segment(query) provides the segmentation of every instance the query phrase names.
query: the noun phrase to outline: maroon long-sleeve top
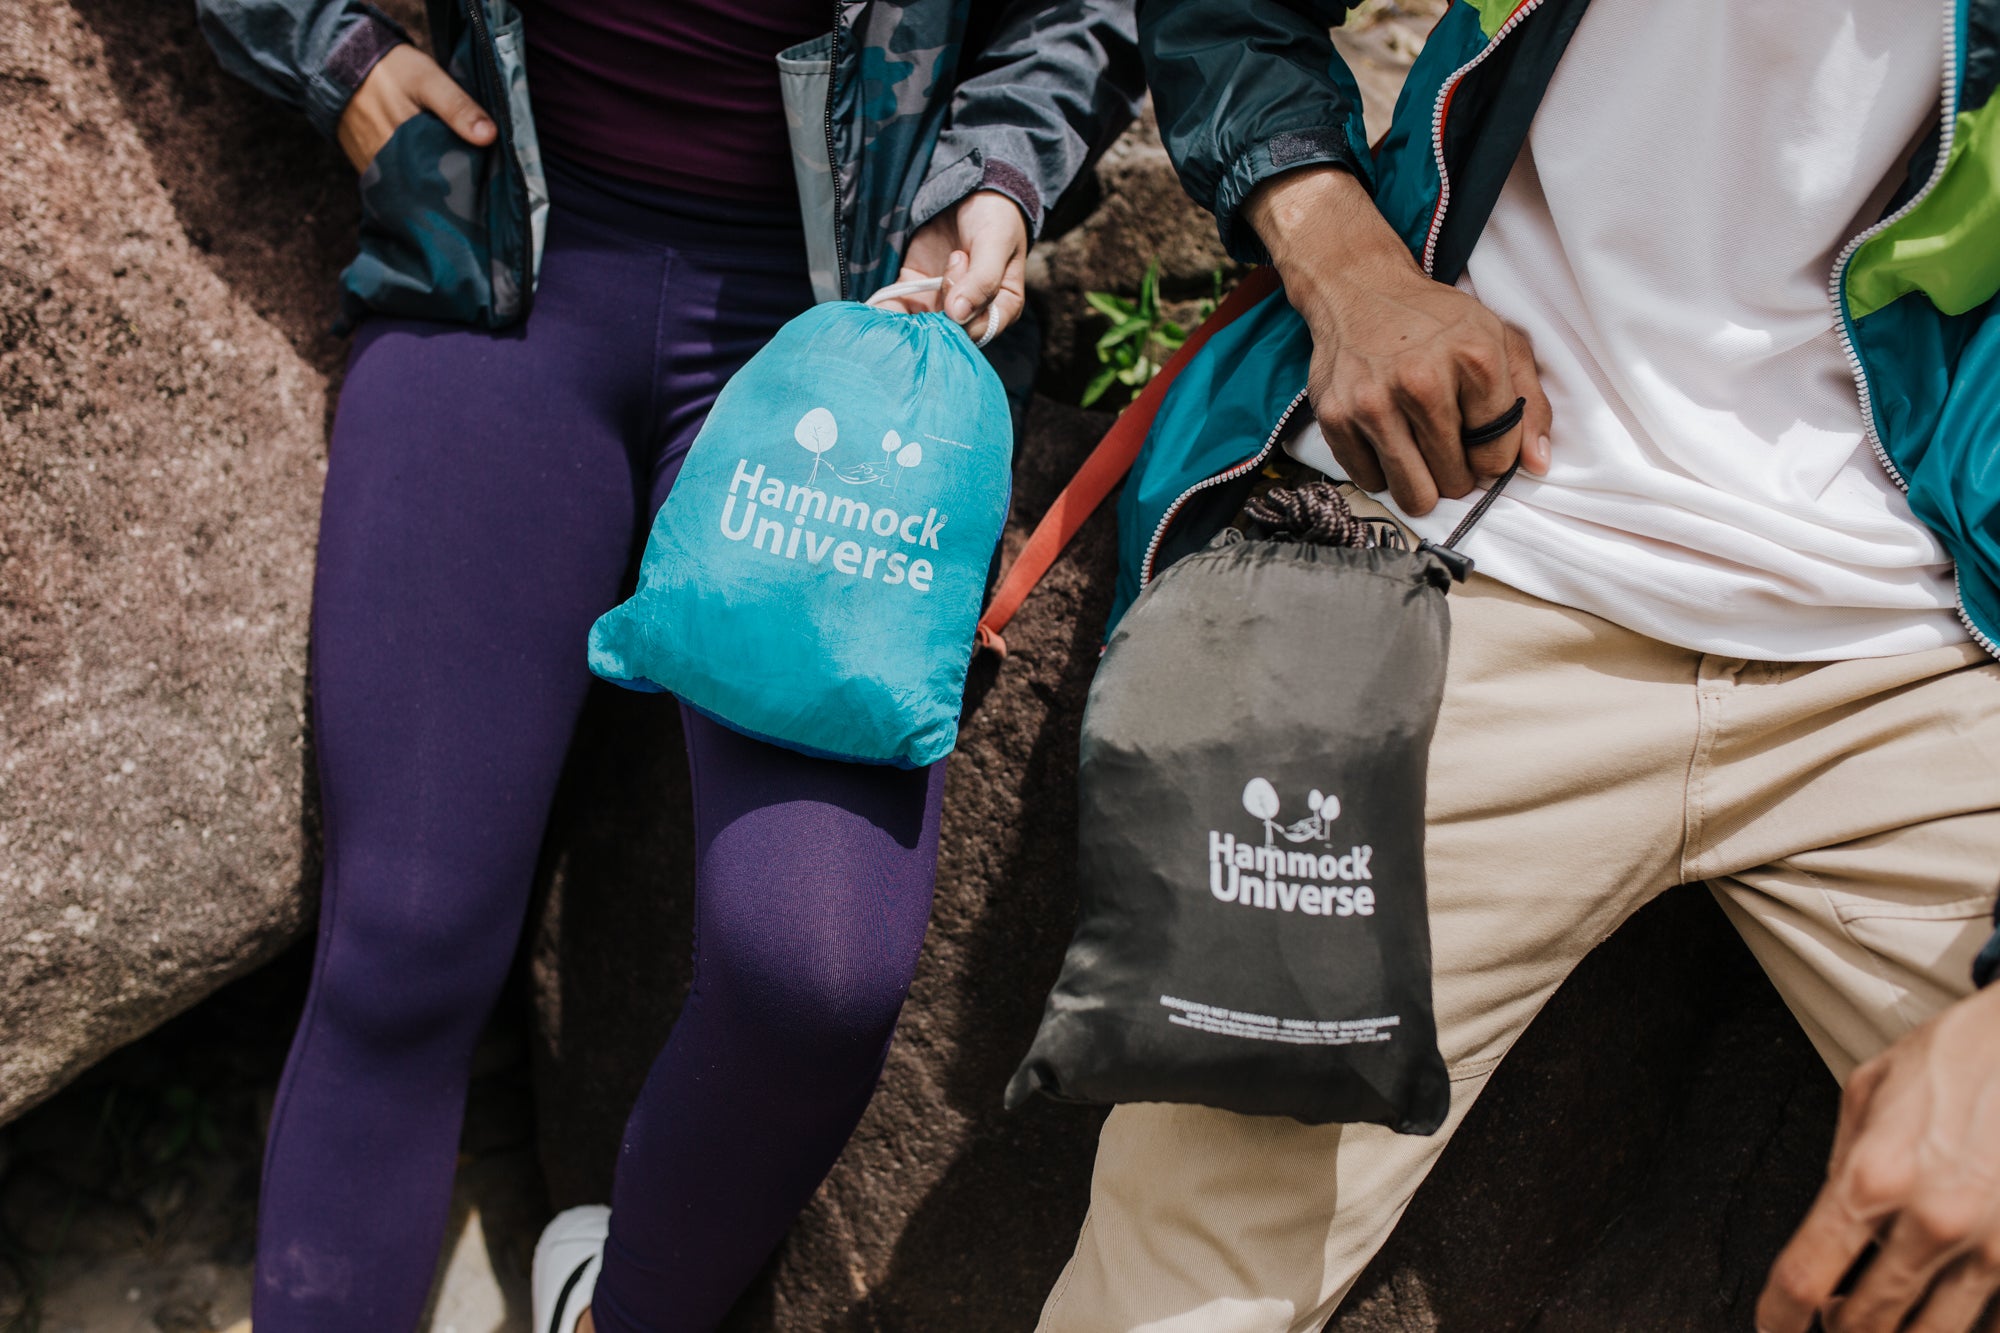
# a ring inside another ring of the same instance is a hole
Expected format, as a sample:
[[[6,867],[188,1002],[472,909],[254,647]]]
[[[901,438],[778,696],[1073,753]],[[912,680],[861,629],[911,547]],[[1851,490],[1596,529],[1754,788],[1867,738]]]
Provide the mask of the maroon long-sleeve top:
[[[522,0],[529,83],[538,134],[546,151],[588,168],[696,194],[764,201],[793,191],[793,174],[775,55],[832,28],[834,0]]]

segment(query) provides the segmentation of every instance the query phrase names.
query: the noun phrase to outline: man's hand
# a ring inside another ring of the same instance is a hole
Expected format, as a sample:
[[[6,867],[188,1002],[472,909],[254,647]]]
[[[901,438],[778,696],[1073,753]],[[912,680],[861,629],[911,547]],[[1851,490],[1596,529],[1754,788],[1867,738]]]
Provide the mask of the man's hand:
[[[1981,1314],[2000,1286],[2000,990],[1989,988],[1950,1007],[1856,1070],[1845,1087],[1827,1181],[1800,1228],[1776,1261],[1757,1308],[1760,1333],[1807,1333],[1817,1313],[1828,1333],[1962,1333],[1991,1328]],[[1835,1297],[1835,1288],[1871,1242],[1880,1245],[1844,1297]]]
[[[1029,245],[1026,221],[1013,199],[996,191],[978,190],[926,223],[912,239],[897,281],[943,277],[942,291],[886,301],[883,306],[908,312],[941,310],[975,337],[988,340],[1017,319],[1025,306],[1025,262]]]
[[[1388,489],[1401,509],[1414,516],[1430,512],[1440,495],[1457,499],[1506,471],[1518,455],[1529,472],[1544,473],[1549,461],[1550,405],[1540,386],[1529,341],[1470,296],[1426,276],[1353,176],[1335,167],[1293,171],[1264,182],[1248,199],[1244,213],[1272,255],[1289,299],[1308,325],[1314,344],[1308,387],[1313,410],[1336,460],[1364,491]],[[1494,422],[1519,398],[1527,400],[1522,424],[1500,440],[1468,449],[1460,434]]]
[[[338,142],[357,171],[364,170],[399,126],[423,110],[430,110],[468,142],[481,147],[492,143],[497,129],[482,109],[429,55],[406,43],[397,45],[380,58],[350,100],[337,126]]]

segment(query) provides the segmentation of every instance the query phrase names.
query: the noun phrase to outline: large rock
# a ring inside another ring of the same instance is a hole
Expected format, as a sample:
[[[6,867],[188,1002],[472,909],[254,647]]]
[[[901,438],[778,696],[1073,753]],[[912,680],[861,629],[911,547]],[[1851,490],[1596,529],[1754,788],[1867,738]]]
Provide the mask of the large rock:
[[[89,1063],[274,953],[304,929],[313,856],[303,765],[307,610],[332,342],[321,339],[332,237],[351,230],[353,210],[321,203],[339,176],[313,137],[225,84],[198,46],[186,7],[34,2],[0,7],[0,431],[0,1120],[20,1112]]]

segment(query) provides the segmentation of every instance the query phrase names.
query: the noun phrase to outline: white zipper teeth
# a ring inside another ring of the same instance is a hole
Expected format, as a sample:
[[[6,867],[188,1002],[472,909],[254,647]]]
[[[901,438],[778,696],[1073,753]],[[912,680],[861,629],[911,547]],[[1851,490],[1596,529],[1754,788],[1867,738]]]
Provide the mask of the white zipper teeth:
[[[2000,658],[2000,647],[1973,622],[1965,608],[1965,601],[1962,589],[1962,581],[1954,567],[1954,589],[1956,605],[1955,609],[1958,617],[1974,641],[1992,657]]]
[[[1453,72],[1440,87],[1432,112],[1431,134],[1434,162],[1440,178],[1440,193],[1425,241],[1422,266],[1427,275],[1433,274],[1438,239],[1450,201],[1451,187],[1442,140],[1443,123],[1447,104],[1455,88],[1466,75],[1483,63],[1498,46],[1526,17],[1540,6],[1543,0],[1527,0],[1503,22],[1486,45],[1469,61]]]
[[[1246,461],[1208,478],[1183,492],[1162,516],[1148,544],[1141,566],[1139,583],[1142,588],[1151,581],[1155,557],[1168,526],[1181,507],[1198,492],[1234,479],[1260,464],[1269,455],[1281,433],[1307,395],[1302,389],[1289,403],[1258,452]]]
[[[1879,464],[1901,490],[1908,492],[1909,483],[1888,453],[1876,427],[1871,386],[1852,336],[1844,285],[1847,268],[1860,248],[1875,236],[1904,217],[1929,196],[1944,174],[1955,138],[1958,93],[1956,0],[1947,0],[1943,7],[1943,65],[1940,103],[1941,126],[1939,148],[1928,181],[1905,205],[1852,238],[1838,255],[1829,278],[1829,301],[1835,317],[1836,333],[1854,381],[1866,440]],[[2000,646],[1974,622],[1966,608],[1961,576],[1954,568],[1954,611],[1972,639],[1991,656],[2000,658]]]
[[[1956,0],[1946,0],[1944,7],[1943,61],[1940,146],[1929,179],[1903,206],[1852,238],[1837,256],[1828,281],[1829,302],[1835,318],[1835,330],[1855,384],[1866,440],[1880,465],[1900,488],[1907,492],[1909,484],[1887,452],[1875,424],[1872,391],[1852,335],[1844,286],[1846,270],[1855,254],[1868,241],[1906,216],[1930,194],[1944,173],[1954,141],[1957,97]]]

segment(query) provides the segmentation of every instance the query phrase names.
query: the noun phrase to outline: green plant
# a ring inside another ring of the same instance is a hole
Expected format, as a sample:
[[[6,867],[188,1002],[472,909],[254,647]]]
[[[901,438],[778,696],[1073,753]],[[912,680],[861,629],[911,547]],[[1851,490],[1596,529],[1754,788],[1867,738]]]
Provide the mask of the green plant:
[[[1109,292],[1087,291],[1085,301],[1111,325],[1098,339],[1094,349],[1102,369],[1092,378],[1081,398],[1082,406],[1092,406],[1117,383],[1135,395],[1161,369],[1165,361],[1185,343],[1188,333],[1184,326],[1165,317],[1159,298],[1159,261],[1155,257],[1140,280],[1136,301]],[[1212,275],[1214,293],[1198,302],[1196,318],[1205,318],[1219,303],[1222,275],[1218,269]]]

